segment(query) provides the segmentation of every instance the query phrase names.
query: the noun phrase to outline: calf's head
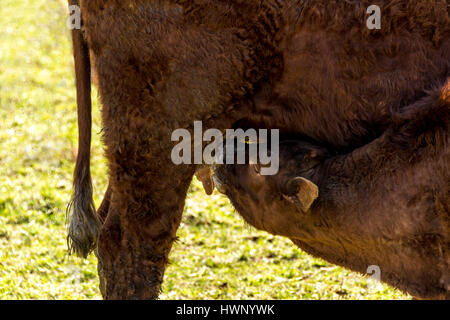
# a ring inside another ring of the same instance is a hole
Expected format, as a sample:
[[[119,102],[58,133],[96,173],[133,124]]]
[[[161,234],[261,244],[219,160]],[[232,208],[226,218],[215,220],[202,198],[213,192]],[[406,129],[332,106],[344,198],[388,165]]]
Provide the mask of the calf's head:
[[[328,157],[328,153],[325,149],[307,142],[299,141],[285,141],[280,143],[279,150],[279,172],[275,175],[261,175],[261,164],[227,165],[217,166],[214,171],[214,183],[219,191],[227,195],[234,206],[247,222],[257,228],[279,235],[295,238],[300,225],[309,213],[313,204],[319,195],[319,189],[315,182],[317,178],[319,165]]]

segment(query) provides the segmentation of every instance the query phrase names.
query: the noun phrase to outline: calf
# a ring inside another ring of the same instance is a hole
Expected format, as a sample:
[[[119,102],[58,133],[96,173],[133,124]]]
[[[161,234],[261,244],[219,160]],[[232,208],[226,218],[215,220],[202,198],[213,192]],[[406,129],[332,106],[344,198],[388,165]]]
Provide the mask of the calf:
[[[289,237],[294,243],[307,252],[336,264],[364,273],[372,264],[381,268],[381,280],[418,298],[450,298],[450,260],[449,187],[450,175],[449,166],[450,154],[448,133],[450,114],[449,84],[441,90],[436,90],[433,94],[410,106],[395,116],[397,123],[372,142],[347,154],[337,154],[315,143],[302,140],[287,140],[280,143],[280,170],[275,176],[261,176],[259,164],[217,166],[214,179],[218,188],[228,196],[235,207],[249,224],[273,234]]]

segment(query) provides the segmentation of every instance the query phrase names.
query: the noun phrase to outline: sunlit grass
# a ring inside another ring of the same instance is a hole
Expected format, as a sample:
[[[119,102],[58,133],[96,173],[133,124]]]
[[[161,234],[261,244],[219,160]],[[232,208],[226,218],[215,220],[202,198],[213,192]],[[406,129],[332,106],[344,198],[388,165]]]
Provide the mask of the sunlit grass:
[[[70,195],[77,135],[75,98],[71,44],[63,10],[58,0],[2,0],[0,9],[0,299],[100,299],[95,256],[85,261],[67,255],[65,211]],[[302,252],[285,239],[257,231],[247,226],[230,205],[227,199],[217,194],[209,198],[202,191],[196,180],[191,187],[181,228],[178,233],[180,240],[175,244],[170,257],[171,263],[166,272],[161,299],[401,299],[409,297],[385,285],[379,290],[367,286],[367,278],[312,257]],[[100,203],[106,184],[106,171],[99,134],[94,134],[92,165],[96,204]],[[100,132],[99,106],[94,92],[94,133]]]

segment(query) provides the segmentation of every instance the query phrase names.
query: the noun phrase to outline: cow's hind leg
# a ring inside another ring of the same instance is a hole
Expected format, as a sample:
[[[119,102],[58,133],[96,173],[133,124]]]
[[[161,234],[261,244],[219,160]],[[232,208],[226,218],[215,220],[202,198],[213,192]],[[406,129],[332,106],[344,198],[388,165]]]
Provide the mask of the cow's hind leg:
[[[102,225],[104,224],[107,218],[109,210],[111,198],[111,188],[109,183],[108,186],[100,206],[97,210],[97,215],[98,219]],[[105,280],[104,276],[102,263],[100,259],[98,259],[98,249],[96,248],[94,252],[98,260],[97,267],[99,279],[99,283],[100,289],[102,296],[106,296]]]
[[[104,196],[102,202],[100,206],[97,210],[97,216],[101,224],[103,224],[105,221],[107,217],[109,210],[111,198],[111,188],[109,184],[108,185],[108,186]]]
[[[122,154],[116,158],[110,158],[110,175],[111,196],[108,215],[100,231],[98,246],[98,256],[103,278],[101,283],[102,293],[105,299],[156,299],[160,292],[164,271],[168,261],[168,256],[176,236],[176,232],[181,220],[185,197],[195,169],[190,166],[175,166],[170,160],[170,149],[153,152],[160,157],[152,160],[146,157],[143,150],[144,156],[140,156],[133,152],[127,155]]]

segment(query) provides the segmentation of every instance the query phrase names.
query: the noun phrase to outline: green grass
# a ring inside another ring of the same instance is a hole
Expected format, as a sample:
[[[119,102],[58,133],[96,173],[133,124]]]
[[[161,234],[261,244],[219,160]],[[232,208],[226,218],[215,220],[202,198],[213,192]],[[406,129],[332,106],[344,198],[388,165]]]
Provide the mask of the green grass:
[[[67,255],[66,239],[65,209],[70,197],[71,181],[77,142],[76,109],[70,36],[66,26],[65,12],[57,0],[2,0],[0,8],[0,299],[100,299],[95,257],[83,260]],[[167,268],[161,298],[168,299],[404,299],[409,297],[387,286],[378,289],[367,286],[368,278],[309,256],[292,245],[287,239],[272,236],[248,227],[233,209],[227,199],[217,194],[207,198],[195,180],[190,190],[181,227],[178,232],[180,239],[170,254],[171,265]],[[94,132],[92,166],[95,189],[95,201],[99,204],[106,185],[106,173],[99,134],[100,128],[99,105],[94,92]]]

